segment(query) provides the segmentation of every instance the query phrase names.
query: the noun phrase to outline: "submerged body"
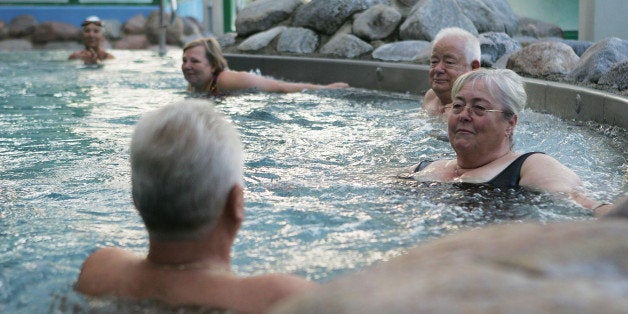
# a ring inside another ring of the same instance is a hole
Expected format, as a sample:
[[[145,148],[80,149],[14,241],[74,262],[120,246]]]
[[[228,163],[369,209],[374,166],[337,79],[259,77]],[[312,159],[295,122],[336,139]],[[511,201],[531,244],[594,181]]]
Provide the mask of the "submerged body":
[[[520,186],[522,166],[526,159],[532,155],[539,152],[531,152],[514,156],[517,157],[509,163],[507,162],[507,166],[497,174],[489,180],[485,181],[484,178],[454,178],[445,181],[457,181],[457,180],[474,183],[484,183],[491,186],[500,187],[512,188]],[[417,165],[414,170],[415,173],[423,170],[434,161],[426,160]],[[437,179],[432,179],[427,172],[423,172],[422,175],[418,178],[424,181],[434,181]],[[491,171],[487,174],[490,175]],[[497,167],[499,170],[501,167]]]
[[[149,235],[148,256],[139,256],[119,248],[102,248],[91,254],[84,263],[75,288],[81,293],[93,296],[113,296],[138,300],[150,299],[176,306],[203,306],[247,313],[264,313],[277,301],[289,296],[312,288],[317,285],[303,278],[286,274],[274,274],[245,277],[238,277],[231,272],[231,249],[244,218],[242,151],[238,133],[208,102],[188,100],[180,103],[171,104],[143,116],[136,126],[131,145],[132,193],[135,206],[143,220]]]
[[[452,104],[448,106],[448,134],[450,143],[456,154],[456,159],[435,161],[417,172],[414,176],[418,181],[486,183],[499,179],[498,175],[522,155],[512,150],[514,143],[513,137],[518,119],[518,114],[524,106],[527,99],[520,76],[509,70],[489,70],[483,69],[465,73],[456,80],[452,90]],[[578,175],[552,157],[545,154],[530,154],[523,161],[519,160],[517,184],[530,189],[568,196],[580,205],[601,214],[607,211],[611,206],[593,200],[587,197],[583,184]]]
[[[281,300],[301,291],[307,291],[318,286],[293,275],[281,274],[270,274],[246,277],[242,277],[232,273],[228,263],[222,264],[211,261],[197,263],[173,265],[154,263],[146,258],[122,249],[109,247],[94,252],[85,262],[75,288],[81,293],[93,296],[114,296],[136,300],[156,300],[172,306],[203,306],[221,310],[236,310],[240,313],[263,313]]]
[[[431,136],[430,130],[442,125],[424,117],[415,105],[422,100],[419,96],[357,89],[344,89],[292,94],[272,93],[246,94],[216,99],[218,109],[228,115],[241,131],[245,147],[246,219],[233,248],[231,270],[238,275],[277,273],[297,274],[321,283],[404,253],[408,247],[464,229],[476,229],[499,223],[525,220],[538,222],[590,220],[590,213],[571,202],[519,188],[505,193],[481,185],[471,192],[451,183],[435,184],[391,178],[391,172],[422,158],[452,158],[451,145]],[[6,296],[0,304],[0,313],[67,312],[69,307],[78,312],[135,312],[139,306],[161,308],[152,302],[130,302],[109,298],[87,299],[72,289],[83,260],[98,247],[114,246],[144,257],[148,243],[143,224],[135,211],[130,197],[129,138],[140,115],[186,97],[181,84],[180,51],[170,50],[164,57],[156,58],[154,51],[117,50],[115,63],[98,72],[67,64],[68,51],[1,52],[0,85],[6,87],[1,106],[0,155],[3,171],[0,186],[0,203],[4,235],[0,239],[3,263],[1,295]],[[517,151],[543,151],[575,170],[599,199],[610,200],[626,192],[624,134],[612,134],[612,127],[560,119],[547,114],[526,110],[517,125]],[[149,80],[157,72],[160,79]]]

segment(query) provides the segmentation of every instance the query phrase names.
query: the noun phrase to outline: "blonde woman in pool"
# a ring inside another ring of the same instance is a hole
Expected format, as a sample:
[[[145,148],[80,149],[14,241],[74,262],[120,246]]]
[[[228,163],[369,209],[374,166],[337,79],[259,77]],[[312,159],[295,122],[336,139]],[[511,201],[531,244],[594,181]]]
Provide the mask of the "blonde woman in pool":
[[[213,38],[202,38],[190,42],[185,45],[183,49],[182,65],[181,67],[184,77],[189,84],[188,91],[195,92],[209,92],[210,95],[214,96],[238,90],[249,89],[255,89],[265,92],[281,92],[285,93],[301,91],[307,89],[315,90],[329,88],[331,89],[348,87],[348,84],[340,82],[324,85],[287,82],[273,79],[247,72],[229,70],[226,60],[223,55],[219,43]]]
[[[93,296],[114,296],[135,299],[151,299],[177,306],[205,306],[217,309],[233,310],[239,313],[263,313],[280,300],[294,294],[316,287],[316,284],[300,277],[286,274],[270,274],[242,277],[232,273],[230,259],[232,245],[244,218],[242,145],[235,128],[205,100],[187,100],[180,103],[172,104],[145,115],[137,123],[131,142],[131,177],[133,201],[143,220],[149,235],[148,256],[139,256],[132,252],[114,247],[102,248],[91,254],[83,265],[76,287],[79,292]]]
[[[610,205],[594,201],[586,196],[583,185],[578,175],[552,157],[543,153],[531,152],[523,154],[513,151],[515,129],[518,119],[518,115],[525,105],[527,97],[521,77],[511,70],[498,70],[480,69],[462,74],[455,82],[452,89],[452,104],[446,105],[449,141],[456,154],[456,158],[448,160],[424,161],[409,170],[418,181],[459,182],[480,183],[506,188],[520,186],[551,193],[566,195],[583,207],[592,210],[598,215],[610,210]]]
[[[70,60],[76,59],[80,59],[86,64],[96,64],[104,60],[113,59],[114,56],[106,52],[102,47],[102,43],[104,42],[103,25],[99,18],[96,16],[89,16],[81,25],[81,31],[82,41],[86,49],[72,53],[69,57]]]

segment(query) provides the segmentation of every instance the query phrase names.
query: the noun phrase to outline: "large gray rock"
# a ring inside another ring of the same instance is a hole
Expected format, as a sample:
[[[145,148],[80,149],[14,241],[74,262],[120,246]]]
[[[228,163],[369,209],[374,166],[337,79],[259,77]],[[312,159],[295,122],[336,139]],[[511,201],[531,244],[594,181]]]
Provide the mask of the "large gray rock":
[[[312,53],[318,48],[319,38],[317,34],[311,30],[303,28],[293,28],[291,27],[284,30],[279,37],[277,45],[277,51],[281,52],[300,53]]]
[[[517,35],[518,36],[514,36],[513,39],[520,43],[523,46],[521,47],[525,47],[529,45],[529,44],[536,43],[542,41],[546,41],[546,39],[542,40],[538,39],[539,38],[529,36],[525,36]]]
[[[126,36],[114,44],[115,49],[131,50],[142,49],[146,49],[150,46],[150,42],[145,34],[132,34]]]
[[[569,74],[569,79],[579,82],[590,82],[597,83],[601,76],[610,70],[611,66],[618,62],[624,61],[628,56],[628,41],[623,40],[615,37],[607,38],[596,43],[586,50],[573,72]]]
[[[374,5],[379,4],[389,4],[388,0],[313,0],[297,9],[293,17],[293,26],[309,28],[327,35],[332,35],[339,29],[350,16],[357,12],[365,10]]]
[[[266,31],[258,33],[248,38],[238,45],[237,49],[243,51],[253,51],[261,49],[269,45],[272,40],[274,39],[287,28],[284,26],[277,26]]]
[[[408,16],[411,12],[412,8],[419,0],[392,0],[391,2],[391,6],[401,13],[404,18]]]
[[[347,58],[353,58],[369,52],[373,50],[372,46],[353,35],[349,34],[339,34],[331,39],[321,48],[320,52],[324,54],[329,54]]]
[[[183,16],[181,17],[183,24],[184,28],[183,29],[184,36],[189,37],[189,36],[198,37],[202,37],[203,31],[203,27],[199,21],[196,18],[187,16]]]
[[[122,24],[119,20],[115,19],[106,19],[108,20],[103,20],[103,30],[105,37],[109,39],[118,40],[122,38]]]
[[[559,74],[566,75],[574,69],[580,58],[575,53],[571,47],[561,42],[549,41],[531,44],[512,54],[507,63],[506,68],[510,69],[520,74],[538,76],[545,76],[555,74]]]
[[[237,33],[233,32],[229,32],[231,33],[228,33],[216,36],[216,39],[220,46],[223,48],[232,46],[236,44]]]
[[[478,35],[478,37],[480,44],[482,56],[482,64],[486,66],[493,66],[498,59],[505,55],[514,53],[522,48],[521,44],[503,32],[488,32]]]
[[[429,65],[431,62],[432,46],[430,42],[430,45],[426,47],[421,51],[419,53],[416,58],[415,57],[414,63],[423,64]]]
[[[38,23],[35,17],[31,15],[26,14],[24,15],[19,15],[14,17],[9,24],[9,36],[14,37],[21,37],[28,36],[33,34]]]
[[[518,29],[519,19],[512,9],[507,0],[457,0],[458,4],[465,14],[473,23],[476,28],[478,33],[491,32],[502,32],[507,34],[510,36],[514,36]]]
[[[143,14],[139,14],[132,17],[125,22],[122,29],[125,34],[143,34],[145,33],[146,23],[146,19]]]
[[[399,33],[402,40],[421,40],[432,41],[436,34],[442,29],[448,27],[459,27],[468,31],[475,35],[479,35],[473,23],[465,14],[458,4],[457,0],[420,0],[413,8],[410,14],[399,28]]]
[[[518,35],[536,37],[534,38],[554,37],[563,38],[563,32],[561,28],[557,25],[532,18],[526,17],[520,17],[519,22]]]
[[[389,6],[379,4],[374,6],[373,6],[357,16],[352,25],[353,33],[358,37],[370,40],[376,40],[385,38],[392,34],[396,29],[400,22],[402,17],[401,13]]]
[[[614,87],[621,91],[628,89],[628,59],[624,59],[626,60],[615,63],[610,69],[610,70],[601,76],[598,82],[600,84],[609,85]]]
[[[235,23],[237,32],[240,37],[267,30],[281,22],[289,18],[296,9],[298,7],[306,1],[303,0],[257,0],[247,5],[238,12]]]
[[[584,54],[585,51],[593,45],[593,42],[589,41],[577,40],[562,40],[563,42],[572,47],[572,48],[576,54],[580,57]]]
[[[81,30],[77,27],[68,23],[51,21],[53,22],[44,22],[38,25],[37,26],[32,36],[32,41],[37,44],[41,44],[54,41],[76,41],[80,39]]]
[[[427,41],[419,41],[416,40],[412,41],[403,41],[386,44],[383,45],[374,50],[372,54],[373,58],[386,61],[411,61],[415,60],[420,56],[424,49],[431,49],[431,43]]]
[[[302,314],[317,313],[504,313],[624,313],[628,307],[628,223],[625,219],[608,219],[608,220],[545,224],[529,223],[495,226],[463,232],[436,240],[412,249],[408,253],[360,272],[340,277],[325,284],[319,289],[288,299],[270,312],[275,314],[296,313]]]

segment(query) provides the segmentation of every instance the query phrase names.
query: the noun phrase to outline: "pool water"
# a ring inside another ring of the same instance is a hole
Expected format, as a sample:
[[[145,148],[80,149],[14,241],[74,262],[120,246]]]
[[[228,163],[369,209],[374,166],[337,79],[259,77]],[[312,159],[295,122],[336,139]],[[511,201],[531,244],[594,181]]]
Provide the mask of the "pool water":
[[[421,183],[396,177],[400,169],[426,158],[448,158],[454,154],[444,138],[444,124],[420,113],[420,96],[349,89],[285,94],[250,93],[214,100],[218,109],[224,112],[240,131],[245,149],[246,219],[233,250],[234,271],[242,275],[276,272],[294,273],[322,283],[344,273],[355,271],[398,255],[417,244],[458,231],[493,224],[531,220],[541,222],[591,219],[590,214],[566,200],[521,189],[504,191],[478,185]],[[99,246],[120,246],[144,255],[148,237],[131,201],[128,147],[134,124],[142,113],[191,96],[183,91],[186,84],[180,72],[180,50],[171,50],[164,58],[151,51],[113,51],[117,58],[101,68],[87,68],[78,63],[66,61],[68,51],[0,52],[0,190],[0,313],[74,312],[87,309],[86,300],[71,289],[84,259]],[[576,171],[596,199],[610,201],[627,191],[626,130],[601,125],[564,121],[552,116],[528,111],[523,113],[516,131],[517,151],[544,151]]]

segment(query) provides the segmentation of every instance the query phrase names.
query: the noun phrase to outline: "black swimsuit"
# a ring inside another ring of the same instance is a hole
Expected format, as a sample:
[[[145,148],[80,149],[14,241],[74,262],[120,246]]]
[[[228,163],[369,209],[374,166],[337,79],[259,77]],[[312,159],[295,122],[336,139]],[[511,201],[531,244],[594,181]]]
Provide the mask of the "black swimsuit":
[[[210,96],[219,96],[220,94],[220,93],[217,88],[217,85],[218,73],[214,73],[212,76],[212,78],[209,84],[209,88],[208,89],[210,93]]]
[[[516,159],[501,172],[493,178],[484,184],[486,184],[498,187],[506,187],[510,188],[519,186],[519,182],[521,178],[520,174],[522,165],[527,158],[533,154],[540,153],[543,152],[529,152],[520,156]],[[420,162],[414,170],[414,172],[418,172],[422,170],[434,161],[429,160],[425,160]]]

